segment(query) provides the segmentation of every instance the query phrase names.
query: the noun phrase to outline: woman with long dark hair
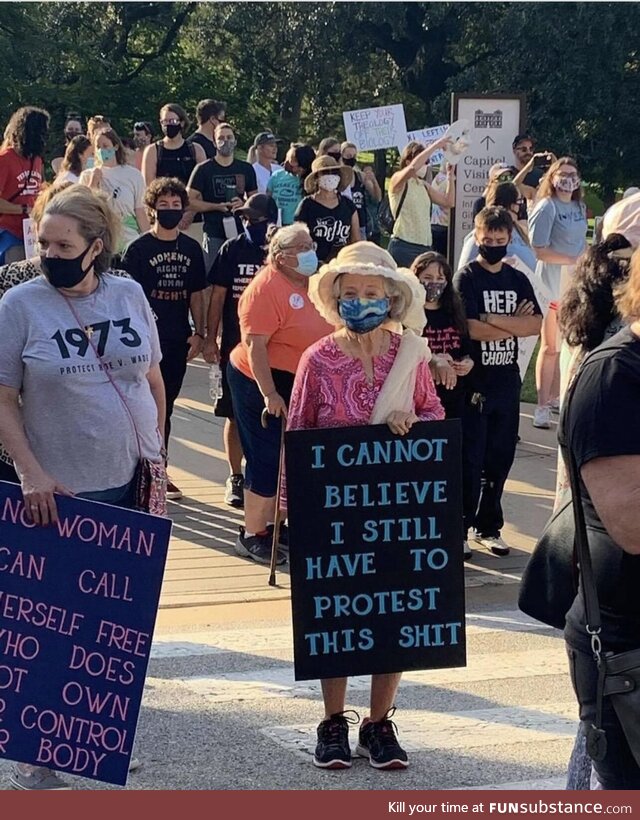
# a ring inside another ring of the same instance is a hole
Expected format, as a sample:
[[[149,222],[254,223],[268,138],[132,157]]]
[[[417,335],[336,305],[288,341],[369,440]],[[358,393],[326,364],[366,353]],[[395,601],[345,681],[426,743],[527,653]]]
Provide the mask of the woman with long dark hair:
[[[85,135],[79,135],[71,139],[67,145],[65,152],[55,184],[66,182],[78,183],[83,170],[87,167],[87,162],[93,155],[93,147],[91,142]]]
[[[25,259],[23,236],[23,220],[28,217],[41,188],[44,177],[43,160],[50,118],[49,113],[42,109],[29,106],[18,109],[12,116],[5,130],[3,143],[0,149],[0,264]]]

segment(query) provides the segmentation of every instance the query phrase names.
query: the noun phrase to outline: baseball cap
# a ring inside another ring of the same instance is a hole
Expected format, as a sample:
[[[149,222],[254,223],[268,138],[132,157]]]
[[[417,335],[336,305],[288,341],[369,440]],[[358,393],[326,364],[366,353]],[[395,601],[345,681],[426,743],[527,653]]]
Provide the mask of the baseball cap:
[[[257,134],[254,140],[253,146],[255,147],[271,142],[279,142],[283,141],[279,138],[277,138],[272,132],[267,131]]]
[[[276,223],[278,216],[278,210],[275,202],[272,197],[263,194],[257,193],[248,198],[245,205],[234,212],[249,219],[257,220],[266,218],[269,222]]]
[[[530,141],[535,146],[535,141],[530,135],[526,133],[522,133],[517,135],[513,141],[512,148],[515,149],[521,142],[526,141]]]

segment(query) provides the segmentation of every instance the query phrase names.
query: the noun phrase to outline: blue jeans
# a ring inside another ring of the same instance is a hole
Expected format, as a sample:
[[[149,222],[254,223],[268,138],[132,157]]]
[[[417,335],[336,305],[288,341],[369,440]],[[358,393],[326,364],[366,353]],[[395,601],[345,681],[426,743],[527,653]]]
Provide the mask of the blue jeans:
[[[281,426],[285,421],[269,415],[266,429],[262,427],[261,416],[265,406],[263,397],[255,380],[247,377],[230,363],[227,366],[227,379],[231,392],[235,419],[246,462],[244,488],[267,499],[276,496],[279,468]]]

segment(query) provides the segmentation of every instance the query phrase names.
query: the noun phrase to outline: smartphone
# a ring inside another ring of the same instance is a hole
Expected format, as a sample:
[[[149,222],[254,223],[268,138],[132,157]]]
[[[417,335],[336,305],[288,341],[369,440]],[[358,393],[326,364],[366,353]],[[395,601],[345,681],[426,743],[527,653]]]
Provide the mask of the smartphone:
[[[534,159],[534,167],[542,169],[547,169],[551,164],[551,156],[548,154],[540,156],[536,156]]]
[[[238,191],[236,185],[226,185],[225,196],[226,202],[230,202],[234,199],[238,197]]]

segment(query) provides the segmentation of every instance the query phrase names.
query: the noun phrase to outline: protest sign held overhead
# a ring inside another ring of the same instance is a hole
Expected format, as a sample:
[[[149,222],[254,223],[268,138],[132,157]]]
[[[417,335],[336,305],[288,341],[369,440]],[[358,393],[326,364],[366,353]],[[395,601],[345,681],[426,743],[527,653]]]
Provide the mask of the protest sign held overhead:
[[[407,136],[409,141],[415,141],[419,142],[427,147],[432,143],[444,136],[450,126],[444,124],[428,128],[420,129],[408,132]],[[441,149],[433,153],[429,160],[429,164],[433,166],[440,165],[444,162],[444,153]]]
[[[0,743],[0,756],[113,784],[125,785],[139,713],[171,529],[170,520],[107,505],[57,495],[59,523],[47,527],[34,525],[26,511],[19,486],[0,481]]]
[[[287,432],[286,447],[295,674],[297,680],[382,673],[465,665],[464,596],[462,549],[460,430],[459,421],[417,422],[405,437],[395,436],[386,425]]]
[[[407,144],[407,131],[403,104],[394,105],[343,112],[343,118],[347,140],[354,143],[359,151],[381,149],[396,147],[400,148]]]

